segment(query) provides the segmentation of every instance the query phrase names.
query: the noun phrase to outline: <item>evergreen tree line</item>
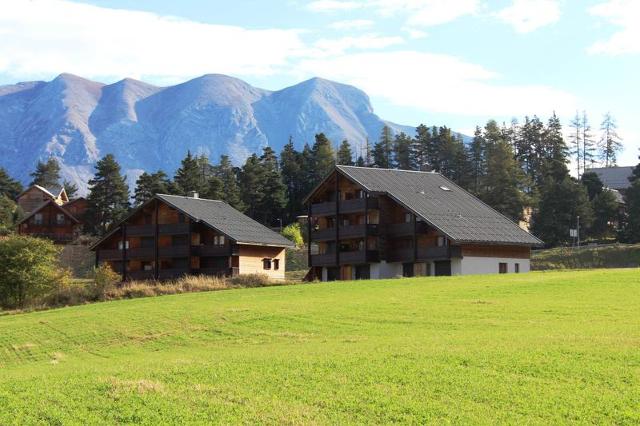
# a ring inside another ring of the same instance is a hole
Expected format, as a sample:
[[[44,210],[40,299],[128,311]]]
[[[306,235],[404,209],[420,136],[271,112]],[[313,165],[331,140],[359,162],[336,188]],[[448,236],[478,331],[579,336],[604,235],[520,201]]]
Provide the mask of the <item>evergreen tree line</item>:
[[[269,226],[280,226],[294,221],[297,215],[305,213],[301,201],[337,164],[439,172],[514,221],[527,220],[531,225],[531,231],[551,246],[570,243],[569,228],[576,228],[579,215],[582,238],[618,238],[625,241],[640,241],[640,216],[631,214],[640,209],[640,189],[640,164],[634,175],[636,179],[627,195],[629,214],[622,216],[614,193],[605,189],[596,174],[582,172],[579,180],[569,174],[568,164],[575,152],[564,140],[560,121],[555,114],[545,122],[536,117],[501,125],[490,119],[483,128],[477,127],[471,140],[466,143],[461,136],[445,126],[418,126],[414,137],[402,133],[395,135],[389,127],[384,127],[377,141],[356,149],[345,139],[337,147],[322,133],[316,135],[314,144],[306,144],[299,152],[291,138],[279,154],[269,147],[264,148],[262,153],[250,155],[241,167],[234,167],[228,156],[222,156],[214,165],[206,155],[193,155],[189,151],[172,178],[161,170],[140,174],[132,195],[113,155],[107,155],[96,164],[96,174],[89,182],[87,231],[100,235],[136,206],[140,205],[158,193],[188,196],[194,190],[203,198],[223,200],[253,218]],[[33,175],[33,182],[46,187],[60,184],[59,167],[54,158],[44,162],[39,162]],[[583,141],[591,139],[590,130],[585,130],[586,113],[580,119],[581,156],[576,162],[584,166],[592,164]],[[14,199],[21,187],[0,169],[0,190],[9,199]],[[608,138],[618,139],[613,118],[609,117]],[[615,162],[615,154],[620,148],[613,147],[606,161]],[[77,189],[63,181],[69,192],[74,193]]]

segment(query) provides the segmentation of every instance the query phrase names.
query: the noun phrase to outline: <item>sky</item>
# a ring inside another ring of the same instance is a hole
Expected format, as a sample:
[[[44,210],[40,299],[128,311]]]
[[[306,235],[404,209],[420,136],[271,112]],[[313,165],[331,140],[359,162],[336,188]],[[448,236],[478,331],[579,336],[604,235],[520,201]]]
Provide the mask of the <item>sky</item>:
[[[59,0],[2,0],[0,19],[0,85],[32,80],[50,80],[64,71],[110,84],[128,76],[159,85],[175,84],[210,72],[232,75],[264,89],[278,90],[315,76],[354,85],[368,93],[376,113],[383,118],[404,125],[445,125],[467,134],[490,119],[505,122],[535,115],[545,120],[556,111],[566,128],[577,111],[586,111],[596,135],[604,113],[609,112],[616,118],[625,149],[619,157],[618,165],[637,165],[640,143],[640,0],[235,0],[108,0],[77,1]]]

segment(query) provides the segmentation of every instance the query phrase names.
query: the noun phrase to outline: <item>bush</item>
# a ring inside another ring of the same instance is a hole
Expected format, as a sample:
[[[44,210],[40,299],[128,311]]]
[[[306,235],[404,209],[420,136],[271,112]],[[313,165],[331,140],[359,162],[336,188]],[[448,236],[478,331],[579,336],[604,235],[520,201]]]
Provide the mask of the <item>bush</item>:
[[[115,272],[113,270],[108,264],[102,263],[96,268],[94,268],[92,283],[88,287],[88,292],[90,297],[95,300],[104,300],[108,292],[114,288],[115,288],[116,284],[120,282],[121,276]]]
[[[270,285],[271,281],[267,274],[262,274],[256,273],[254,274],[242,274],[237,276],[230,279],[232,285],[240,287],[262,287]]]
[[[281,232],[283,236],[293,242],[297,246],[295,247],[300,247],[304,246],[304,240],[302,235],[301,228],[299,223],[295,222],[288,225]]]
[[[6,308],[21,308],[34,303],[66,286],[68,275],[66,270],[61,270],[58,264],[58,256],[59,250],[53,243],[47,240],[17,235],[13,235],[0,240],[0,305]]]

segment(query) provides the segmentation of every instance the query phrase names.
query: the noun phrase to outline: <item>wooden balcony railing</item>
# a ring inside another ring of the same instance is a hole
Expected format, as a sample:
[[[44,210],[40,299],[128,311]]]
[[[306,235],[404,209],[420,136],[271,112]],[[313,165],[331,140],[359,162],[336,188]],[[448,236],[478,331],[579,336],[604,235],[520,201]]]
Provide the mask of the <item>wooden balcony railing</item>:
[[[340,227],[339,234],[341,240],[345,239],[362,238],[365,236],[365,224],[359,225],[351,225]],[[324,228],[312,232],[312,240],[317,241],[335,240],[336,232],[335,228]],[[368,224],[368,235],[378,235],[378,225],[374,224]]]
[[[366,251],[361,249],[360,251],[340,252],[340,264],[363,264],[369,262],[378,262],[379,260],[378,251],[370,250]]]
[[[417,260],[438,260],[440,259],[444,260],[454,258],[458,258],[462,257],[462,252],[461,247],[455,246],[451,246],[447,247],[419,247],[417,251]]]
[[[326,253],[324,254],[316,254],[311,256],[311,266],[336,266],[336,253]]]
[[[340,213],[343,214],[353,213],[365,211],[366,200],[363,198],[355,198],[357,199],[345,200],[340,201]],[[329,202],[317,203],[311,205],[311,209],[312,215],[316,216],[331,215],[335,214],[335,210],[336,204],[334,200]],[[372,198],[374,197],[368,199],[368,209],[377,209],[379,205],[378,198]]]
[[[177,223],[173,224],[159,224],[159,234],[164,235],[188,234],[190,230],[190,227],[188,223]]]
[[[110,260],[121,260],[123,256],[122,250],[112,249],[99,249],[98,252],[98,259],[107,261]]]
[[[192,246],[192,255],[195,256],[206,257],[229,256],[238,254],[238,248],[227,245],[223,246],[207,245],[200,245],[198,246]]]
[[[390,238],[396,237],[413,235],[414,231],[414,225],[411,221],[407,223],[403,223],[391,224],[386,225],[386,233]],[[422,222],[416,222],[415,227],[416,233],[421,234],[428,232],[428,227],[426,223]]]
[[[146,225],[127,225],[127,235],[132,237],[137,236],[155,236],[155,225],[151,224]]]
[[[155,247],[145,247],[143,248],[131,248],[127,250],[127,259],[153,259],[155,256]],[[122,253],[121,251],[118,252]]]
[[[188,257],[189,255],[189,246],[168,246],[166,247],[159,247],[158,251],[159,253],[159,257],[169,258]]]

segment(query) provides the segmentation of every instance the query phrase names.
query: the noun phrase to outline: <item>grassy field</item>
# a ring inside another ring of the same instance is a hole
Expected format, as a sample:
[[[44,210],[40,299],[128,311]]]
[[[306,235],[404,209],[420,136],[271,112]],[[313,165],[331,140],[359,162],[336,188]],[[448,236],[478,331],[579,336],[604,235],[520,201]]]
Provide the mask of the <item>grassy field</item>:
[[[45,424],[231,422],[262,423],[510,423],[514,424],[601,423],[631,424],[640,422],[640,269],[534,273],[503,276],[387,280],[246,289],[129,300],[0,317],[0,424],[41,423]]]
[[[627,244],[613,244],[602,246],[584,246],[578,249],[562,247],[551,249],[533,251],[531,267],[536,270],[573,269],[612,268],[636,268],[640,267],[640,244],[633,245]]]

